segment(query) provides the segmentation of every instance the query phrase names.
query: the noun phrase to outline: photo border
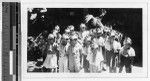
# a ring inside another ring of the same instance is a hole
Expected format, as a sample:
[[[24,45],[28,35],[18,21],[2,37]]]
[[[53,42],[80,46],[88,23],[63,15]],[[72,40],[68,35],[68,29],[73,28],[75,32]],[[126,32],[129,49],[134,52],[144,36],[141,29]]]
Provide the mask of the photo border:
[[[2,71],[2,3],[0,1],[0,71]],[[0,72],[0,76],[2,76],[2,72]],[[0,77],[0,81],[2,80],[2,77]]]
[[[147,22],[148,18],[147,3],[134,3],[134,6],[132,2],[126,3],[115,2],[112,4],[113,3],[97,2],[59,2],[43,2],[41,3],[37,2],[33,3],[27,2],[22,2],[21,5],[21,35],[22,33],[21,42],[21,56],[22,58],[21,63],[22,71],[21,69],[22,74],[22,78],[147,78],[148,76],[148,37],[148,24]],[[104,75],[102,72],[102,74],[100,73],[38,73],[40,72],[34,73],[27,73],[27,8],[142,8],[142,16],[143,38],[143,68],[143,73],[129,73],[131,74],[123,73],[108,73]]]

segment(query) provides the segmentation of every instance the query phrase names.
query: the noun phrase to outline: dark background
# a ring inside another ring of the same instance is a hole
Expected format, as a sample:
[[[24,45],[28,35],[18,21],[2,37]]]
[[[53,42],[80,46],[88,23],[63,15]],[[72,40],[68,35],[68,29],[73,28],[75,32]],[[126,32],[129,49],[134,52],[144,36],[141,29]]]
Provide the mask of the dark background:
[[[38,11],[42,8],[36,8],[32,11],[34,12],[28,12],[28,36],[33,36],[35,37],[39,35],[39,33],[44,32],[42,31],[46,30],[50,33],[54,28],[55,25],[59,25],[61,30],[60,33],[63,33],[65,28],[69,25],[73,25],[75,26],[75,30],[79,30],[79,27],[80,23],[84,22],[85,17],[87,14],[91,14],[96,17],[100,15],[102,9],[98,8],[47,8],[47,12],[43,13],[41,13]],[[131,37],[132,41],[133,41],[133,45],[132,45],[135,50],[136,54],[134,65],[143,67],[142,66],[142,56],[143,58],[142,51],[142,9],[140,8],[105,8],[105,9],[107,12],[105,16],[103,17],[102,22],[105,25],[112,25],[113,27],[113,29],[115,29],[121,32],[125,35]],[[38,15],[36,19],[34,20],[30,20],[30,17],[32,13],[37,13]],[[42,15],[46,16],[44,17],[46,18],[41,18]]]

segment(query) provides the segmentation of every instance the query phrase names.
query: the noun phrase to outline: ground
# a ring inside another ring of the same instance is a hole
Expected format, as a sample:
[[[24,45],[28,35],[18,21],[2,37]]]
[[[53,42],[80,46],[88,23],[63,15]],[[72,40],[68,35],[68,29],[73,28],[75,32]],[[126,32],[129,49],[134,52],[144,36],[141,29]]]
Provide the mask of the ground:
[[[37,62],[31,61],[29,62],[28,63],[28,72],[34,72],[32,71],[37,72],[42,72],[42,68],[37,66],[36,65]],[[132,66],[132,73],[142,73],[143,72],[143,68],[141,67],[136,66]],[[104,71],[100,72],[101,73],[109,73],[109,70]],[[84,72],[83,68],[79,73],[84,73]],[[125,69],[124,67],[122,73],[125,73]],[[118,67],[117,70],[117,74],[119,70],[119,69]],[[29,66],[30,66],[30,67],[29,68]]]

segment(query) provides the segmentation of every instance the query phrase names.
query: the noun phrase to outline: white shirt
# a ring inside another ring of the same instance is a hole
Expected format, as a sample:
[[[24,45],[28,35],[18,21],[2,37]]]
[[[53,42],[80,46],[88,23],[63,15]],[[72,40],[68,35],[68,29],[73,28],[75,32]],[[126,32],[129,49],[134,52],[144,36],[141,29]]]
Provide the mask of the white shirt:
[[[104,43],[105,41],[103,37],[100,37],[99,40],[99,44],[100,46],[104,46]]]
[[[83,39],[87,36],[89,35],[89,31],[83,31],[82,34]]]
[[[60,57],[62,57],[66,56],[67,46],[63,46],[61,44],[58,48],[58,49],[60,53]]]
[[[120,55],[121,54],[126,57],[128,56],[131,57],[135,57],[135,50],[131,47],[129,47],[131,48],[126,51],[123,49],[123,46],[120,51]]]
[[[83,54],[86,55],[90,54],[91,52],[91,47],[90,46],[88,47],[83,47]]]
[[[78,42],[75,46],[76,47],[74,47],[70,45],[67,50],[67,54],[69,54],[70,60],[75,60],[73,59],[80,60],[80,55],[83,54],[83,50],[82,45],[81,46]]]
[[[132,47],[127,51],[130,57],[135,57],[135,51]]]
[[[121,49],[121,43],[116,41],[114,41],[113,44],[113,48],[116,53],[118,49]]]
[[[106,38],[105,44],[105,48],[110,51],[111,50],[110,39],[108,38]]]
[[[93,46],[94,48],[98,48],[99,44],[99,39],[95,38],[93,40]]]

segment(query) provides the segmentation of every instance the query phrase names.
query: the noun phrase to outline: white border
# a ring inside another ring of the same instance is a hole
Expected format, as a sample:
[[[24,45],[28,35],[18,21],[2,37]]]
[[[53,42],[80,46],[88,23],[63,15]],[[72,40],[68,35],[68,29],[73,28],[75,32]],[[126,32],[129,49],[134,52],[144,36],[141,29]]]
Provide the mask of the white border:
[[[117,2],[135,2],[133,3],[137,2],[141,2],[139,3],[144,2],[148,2],[148,0],[94,0],[94,2],[110,2],[108,3]],[[93,0],[85,0],[87,1],[83,0],[37,0],[40,2],[93,2]],[[22,2],[32,2],[33,3],[38,1],[36,0],[22,0]]]
[[[2,3],[0,1],[0,71],[2,71]],[[2,72],[0,72],[0,81],[1,81],[2,77]]]
[[[13,75],[13,51],[10,51],[9,54],[9,67],[10,65],[9,72],[10,70],[9,74],[12,75]]]
[[[150,22],[150,0],[148,2],[148,22]],[[150,40],[150,29],[149,26],[150,28],[150,23],[148,23],[148,40],[149,42]],[[150,67],[150,55],[148,55],[148,67],[149,69]],[[148,42],[148,54],[150,54],[150,49],[149,51],[150,47],[149,49],[150,46],[150,43]],[[148,77],[150,77],[150,72],[149,74],[150,70],[148,69]]]
[[[150,21],[150,0],[149,0],[148,5],[148,22]],[[150,23],[148,23],[148,36],[148,40],[149,42],[150,41],[150,30],[149,26],[150,28]],[[149,69],[150,67],[150,55],[148,55],[148,61],[147,65],[148,63],[148,67]],[[150,54],[150,49],[149,51],[150,47],[149,49],[150,45],[150,44],[148,41],[148,50],[148,54]],[[148,77],[150,77],[150,72],[149,74],[150,70],[148,69]]]
[[[37,2],[33,3],[29,2],[22,2],[21,5],[21,24],[22,40],[21,45],[22,63],[22,79],[27,78],[60,78],[64,77],[71,78],[88,78],[86,77],[93,78],[111,78],[115,77],[119,78],[121,77],[123,78],[128,77],[135,78],[135,77],[139,78],[144,77],[145,79],[148,75],[147,74],[147,53],[147,27],[147,3],[115,3],[115,1],[112,5],[112,3],[108,3],[90,2],[72,2],[74,3],[68,2],[50,2],[52,3],[44,2]],[[33,8],[31,7],[36,8],[44,7],[49,8],[142,8],[143,10],[143,43],[143,73],[139,73],[123,74],[117,74],[109,73],[104,75],[104,74],[99,73],[97,74],[93,73],[89,74],[79,73],[78,74],[72,73],[64,73],[66,74],[60,73],[55,73],[57,74],[51,73],[27,73],[27,54],[27,35],[27,8]]]
[[[2,2],[20,2],[20,0],[2,0]]]

